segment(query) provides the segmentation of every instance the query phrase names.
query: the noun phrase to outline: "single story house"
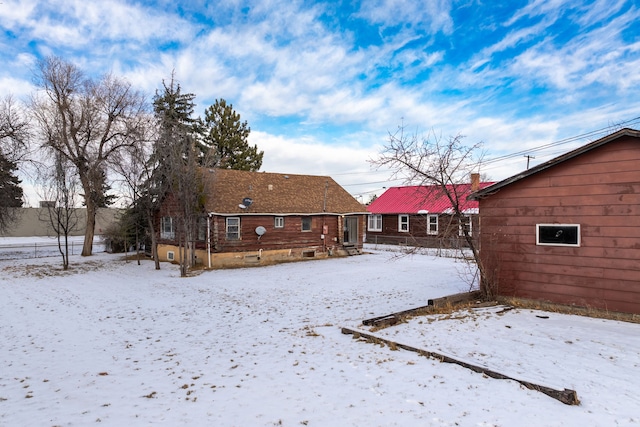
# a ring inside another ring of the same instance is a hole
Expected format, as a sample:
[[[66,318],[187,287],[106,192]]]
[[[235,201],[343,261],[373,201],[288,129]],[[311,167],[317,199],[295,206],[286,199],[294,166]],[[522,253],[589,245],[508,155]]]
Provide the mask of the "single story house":
[[[206,266],[212,268],[231,266],[262,264],[306,258],[353,254],[359,254],[362,248],[367,209],[330,177],[320,176],[257,172],[223,169],[202,169],[205,193],[204,210],[198,224],[195,240],[196,256]],[[163,205],[158,218],[160,233],[158,254],[162,260],[175,260],[178,253],[175,222],[168,207]]]
[[[445,248],[457,248],[467,245],[463,236],[463,227],[467,228],[473,237],[478,231],[478,202],[466,199],[472,192],[490,185],[491,183],[480,182],[479,174],[472,174],[471,183],[447,185],[446,192],[439,186],[433,185],[390,187],[367,207],[368,214],[366,241],[370,243],[391,244],[403,244],[419,246]],[[456,218],[451,200],[446,196],[447,192],[454,197],[464,218]]]
[[[491,287],[490,291],[498,296],[515,297],[628,313],[640,314],[640,132],[632,129],[622,129],[611,134],[474,193],[469,198],[479,202],[481,228],[480,235],[480,254],[488,278],[482,286]]]

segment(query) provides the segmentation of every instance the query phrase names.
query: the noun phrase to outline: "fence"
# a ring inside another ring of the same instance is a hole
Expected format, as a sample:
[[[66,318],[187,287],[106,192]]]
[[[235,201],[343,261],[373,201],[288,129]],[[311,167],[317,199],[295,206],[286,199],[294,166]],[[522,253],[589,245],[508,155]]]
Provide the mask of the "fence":
[[[53,239],[49,241],[25,242],[4,244],[0,242],[0,260],[4,260],[47,257],[59,256],[61,255],[59,250],[57,241]],[[71,240],[69,243],[69,255],[77,255],[81,254],[83,246],[83,241]],[[95,252],[104,251],[104,243],[100,240],[96,240],[93,247]]]

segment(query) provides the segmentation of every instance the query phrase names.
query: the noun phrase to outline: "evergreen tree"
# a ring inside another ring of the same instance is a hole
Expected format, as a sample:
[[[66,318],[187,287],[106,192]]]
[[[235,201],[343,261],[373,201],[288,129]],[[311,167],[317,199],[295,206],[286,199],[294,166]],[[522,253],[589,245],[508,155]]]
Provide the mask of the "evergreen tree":
[[[168,213],[176,220],[175,236],[180,249],[179,259],[181,275],[186,277],[188,266],[195,263],[194,243],[197,219],[202,213],[205,196],[201,173],[198,166],[208,163],[200,155],[197,142],[201,139],[199,121],[192,118],[195,95],[182,93],[180,85],[176,83],[173,78],[168,86],[163,81],[164,89],[162,95],[157,94],[154,100],[154,110],[158,125],[158,137],[153,155],[154,169],[150,190],[154,203],[159,203],[169,192],[173,196],[175,204]]]
[[[184,160],[189,156],[189,151],[193,149],[193,141],[200,139],[198,135],[200,131],[199,121],[192,118],[195,105],[194,100],[197,95],[190,93],[183,93],[180,84],[176,83],[173,75],[168,86],[163,80],[164,91],[160,93],[156,92],[153,103],[155,117],[157,122],[158,134],[150,160],[154,172],[153,181],[153,187],[159,198],[164,197],[165,193],[171,185],[171,171],[178,165],[172,165],[170,161],[175,160],[173,154]]]
[[[20,186],[21,181],[18,178],[15,173],[17,170],[17,164],[9,159],[0,152],[0,207],[5,208],[14,208],[21,207],[23,203],[23,190]]]
[[[90,179],[94,183],[94,187],[91,192],[90,197],[97,208],[106,208],[112,205],[116,201],[117,197],[115,194],[111,194],[107,193],[113,188],[107,183],[107,173],[102,169],[97,168],[89,172]],[[86,206],[87,195],[83,194],[79,194],[83,197],[83,206]]]
[[[242,122],[238,113],[233,110],[232,104],[227,104],[223,98],[215,101],[214,105],[205,110],[204,127],[204,138],[203,142],[205,149],[214,151],[220,168],[253,171],[257,171],[261,168],[264,151],[258,151],[257,145],[250,146],[247,141],[250,130],[246,121]]]
[[[15,173],[18,169],[18,162],[24,160],[24,155],[28,152],[26,142],[29,136],[29,124],[22,110],[16,103],[10,95],[0,100],[0,232],[6,231],[18,218],[20,210],[13,208],[22,207],[23,189],[19,186],[20,182]]]

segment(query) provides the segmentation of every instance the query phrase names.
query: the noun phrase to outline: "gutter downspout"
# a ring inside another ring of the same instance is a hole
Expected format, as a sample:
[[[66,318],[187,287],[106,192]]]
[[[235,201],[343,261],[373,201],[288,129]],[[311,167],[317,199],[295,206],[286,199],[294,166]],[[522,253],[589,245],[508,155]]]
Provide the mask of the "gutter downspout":
[[[327,226],[326,225],[326,217],[327,216],[323,215],[322,244],[322,249],[323,253],[326,253],[326,236],[324,230]],[[327,200],[327,196],[329,183],[327,179],[325,186],[324,195],[323,210],[323,214],[326,214]]]
[[[210,212],[207,216],[207,245],[208,263],[208,267],[210,270],[212,266],[211,263],[211,246],[210,225],[210,220],[211,216]]]

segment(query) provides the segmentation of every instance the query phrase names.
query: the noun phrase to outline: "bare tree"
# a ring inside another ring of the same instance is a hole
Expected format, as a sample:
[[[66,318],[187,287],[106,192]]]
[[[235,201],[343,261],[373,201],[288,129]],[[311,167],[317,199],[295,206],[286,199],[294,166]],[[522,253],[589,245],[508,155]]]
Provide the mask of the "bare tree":
[[[62,257],[63,265],[63,270],[69,269],[69,237],[73,231],[77,230],[79,222],[77,214],[76,202],[75,198],[78,191],[78,182],[72,166],[67,159],[58,153],[55,157],[54,165],[48,169],[43,179],[44,181],[44,197],[47,201],[46,220],[57,238],[58,248]]]
[[[30,134],[29,129],[29,123],[24,109],[10,96],[7,96],[0,101],[0,151],[5,157],[11,161],[16,162],[23,160],[28,151],[28,142]]]
[[[388,167],[394,171],[394,177],[403,179],[413,185],[431,185],[439,192],[438,196],[445,195],[452,207],[452,219],[460,226],[460,230],[478,268],[483,290],[489,298],[492,288],[480,258],[478,245],[470,232],[470,228],[466,225],[468,220],[461,207],[467,195],[458,184],[466,183],[472,171],[478,171],[482,158],[481,148],[482,142],[467,146],[463,144],[463,136],[459,135],[445,139],[431,133],[424,137],[420,137],[416,134],[409,135],[405,133],[405,126],[400,126],[397,132],[389,135],[388,142],[377,159],[373,160],[373,164],[379,167]]]
[[[23,191],[19,184],[21,182],[16,174],[18,163],[24,161],[28,151],[29,124],[23,110],[10,95],[0,101],[0,190],[0,231],[4,231],[14,222],[18,219],[19,209],[23,202]]]
[[[141,236],[151,239],[151,251],[155,264],[155,269],[160,270],[160,264],[157,251],[157,243],[158,237],[155,222],[155,214],[159,209],[161,198],[157,195],[166,193],[166,189],[161,191],[153,182],[157,163],[151,161],[153,146],[150,142],[139,144],[119,153],[114,159],[113,165],[114,169],[122,178],[128,193],[128,211],[127,220],[135,223],[123,225],[135,227],[136,243],[137,252],[139,249]],[[147,142],[155,138],[152,134],[154,130],[153,124],[149,122]],[[138,256],[139,263],[139,251]]]
[[[39,126],[41,146],[62,156],[73,165],[82,187],[84,203],[87,211],[86,228],[82,256],[91,256],[97,208],[107,203],[105,190],[108,186],[108,161],[114,154],[123,149],[138,144],[142,136],[141,127],[145,119],[145,101],[142,95],[131,88],[130,84],[111,75],[107,75],[96,81],[89,78],[76,66],[57,57],[49,57],[40,62],[38,82],[42,93],[32,101],[32,110]]]

